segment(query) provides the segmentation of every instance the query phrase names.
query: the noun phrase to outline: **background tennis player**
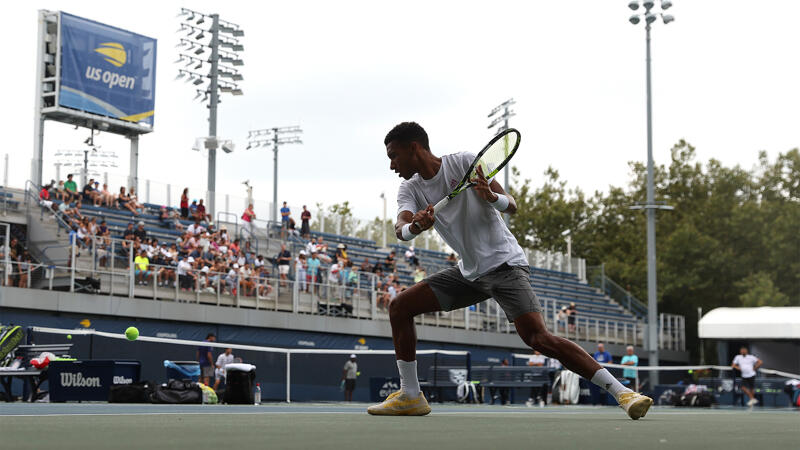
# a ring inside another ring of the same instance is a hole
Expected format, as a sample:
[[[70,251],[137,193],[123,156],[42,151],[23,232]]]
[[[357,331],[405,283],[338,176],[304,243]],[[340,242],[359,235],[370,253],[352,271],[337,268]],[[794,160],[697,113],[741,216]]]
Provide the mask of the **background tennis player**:
[[[611,393],[633,420],[644,416],[652,403],[652,399],[632,391],[622,385],[575,343],[549,333],[541,313],[542,309],[530,283],[530,269],[523,251],[502,220],[501,212],[512,214],[516,212],[516,203],[495,180],[487,181],[479,165],[473,178],[475,186],[456,196],[434,216],[433,205],[453,191],[467,172],[471,173],[475,154],[459,153],[437,157],[430,150],[428,136],[421,126],[413,122],[405,122],[393,127],[384,140],[391,170],[404,179],[398,191],[398,217],[395,227],[398,238],[407,241],[433,227],[460,257],[457,265],[432,275],[399,294],[390,304],[390,320],[402,388],[388,397],[383,403],[369,407],[368,412],[375,415],[426,415],[432,410],[420,389],[417,374],[414,316],[437,311],[453,311],[493,298],[498,302],[524,342],[532,348],[549,357],[558,359],[566,367]]]

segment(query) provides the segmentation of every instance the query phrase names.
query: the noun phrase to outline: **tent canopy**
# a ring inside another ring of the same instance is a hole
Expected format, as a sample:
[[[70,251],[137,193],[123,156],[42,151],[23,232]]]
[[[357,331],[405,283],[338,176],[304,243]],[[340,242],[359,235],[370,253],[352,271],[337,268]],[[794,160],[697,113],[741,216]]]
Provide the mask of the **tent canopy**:
[[[785,307],[729,308],[715,308],[702,317],[698,323],[699,338],[726,339],[800,339],[800,307]]]

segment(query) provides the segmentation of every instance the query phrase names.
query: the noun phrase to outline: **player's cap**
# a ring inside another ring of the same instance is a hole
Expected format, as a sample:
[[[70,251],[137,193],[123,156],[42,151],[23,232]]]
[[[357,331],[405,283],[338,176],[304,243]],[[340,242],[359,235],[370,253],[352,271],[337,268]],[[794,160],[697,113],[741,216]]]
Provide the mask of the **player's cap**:
[[[350,354],[350,359],[356,359],[356,355],[354,354]]]

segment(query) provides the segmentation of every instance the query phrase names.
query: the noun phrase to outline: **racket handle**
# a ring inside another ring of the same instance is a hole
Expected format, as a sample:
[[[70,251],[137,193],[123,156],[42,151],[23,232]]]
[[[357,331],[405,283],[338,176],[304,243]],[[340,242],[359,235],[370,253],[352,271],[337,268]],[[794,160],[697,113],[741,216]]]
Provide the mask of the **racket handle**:
[[[450,199],[449,197],[444,197],[443,199],[439,201],[435,206],[434,204],[434,215],[436,214],[449,203]]]
[[[450,201],[449,197],[444,197],[443,199],[439,201],[435,206],[434,204],[434,215],[450,202],[448,201]],[[417,222],[413,222],[414,225],[421,229],[421,227]]]

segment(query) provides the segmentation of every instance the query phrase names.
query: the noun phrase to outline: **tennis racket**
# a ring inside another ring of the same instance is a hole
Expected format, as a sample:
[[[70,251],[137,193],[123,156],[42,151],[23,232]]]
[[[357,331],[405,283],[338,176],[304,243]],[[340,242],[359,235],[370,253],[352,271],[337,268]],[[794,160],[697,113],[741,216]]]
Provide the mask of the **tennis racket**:
[[[449,202],[459,194],[476,185],[476,183],[470,180],[477,176],[477,168],[481,167],[483,173],[487,180],[490,180],[503,168],[514,155],[518,149],[521,139],[521,133],[515,129],[511,128],[503,131],[490,140],[488,144],[479,152],[474,160],[471,164],[460,182],[451,193],[434,205],[434,215],[447,205]]]

